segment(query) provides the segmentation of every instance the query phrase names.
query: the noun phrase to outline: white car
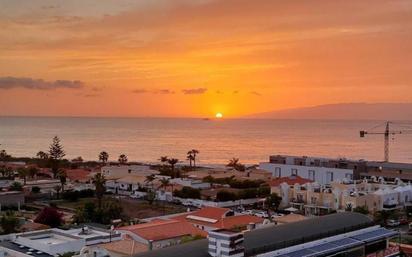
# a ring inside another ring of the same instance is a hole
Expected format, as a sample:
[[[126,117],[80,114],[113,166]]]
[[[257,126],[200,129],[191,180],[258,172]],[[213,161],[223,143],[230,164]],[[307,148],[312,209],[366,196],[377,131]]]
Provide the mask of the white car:
[[[255,216],[262,218],[269,218],[269,217],[268,213],[264,211],[262,211],[254,213]]]
[[[247,210],[240,212],[245,215],[253,215],[254,214],[252,210]]]

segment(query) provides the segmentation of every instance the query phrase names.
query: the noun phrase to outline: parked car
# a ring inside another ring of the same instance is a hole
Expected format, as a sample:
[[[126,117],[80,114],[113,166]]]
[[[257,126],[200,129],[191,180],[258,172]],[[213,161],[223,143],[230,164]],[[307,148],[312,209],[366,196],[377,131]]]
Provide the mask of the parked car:
[[[392,219],[388,219],[386,223],[387,226],[392,227],[396,227],[400,225],[400,224],[399,220]]]
[[[253,214],[256,216],[262,218],[269,218],[269,216],[267,212],[263,211],[260,211]]]
[[[247,210],[240,212],[245,215],[253,215],[254,214],[252,210]]]

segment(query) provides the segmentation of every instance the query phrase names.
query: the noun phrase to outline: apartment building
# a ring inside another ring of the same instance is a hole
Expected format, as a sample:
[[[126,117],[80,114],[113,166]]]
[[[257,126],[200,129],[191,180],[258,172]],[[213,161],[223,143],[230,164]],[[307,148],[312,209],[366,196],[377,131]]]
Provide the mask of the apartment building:
[[[214,231],[209,238],[177,246],[135,255],[135,257],[208,257],[214,256],[229,257],[268,257],[333,256],[397,256],[400,248],[389,245],[389,240],[398,236],[398,232],[375,226],[370,218],[358,213],[344,212],[279,226],[275,226],[241,233],[225,230]]]
[[[387,180],[394,180],[398,178],[404,181],[412,181],[412,164],[408,163],[384,162],[360,160],[351,160],[343,158],[336,158],[338,159],[317,157],[278,155],[269,156],[269,162],[262,162],[259,166],[261,169],[269,171],[272,175],[272,177],[286,177],[294,175],[317,182],[322,185],[340,181],[376,177],[382,177]]]
[[[279,194],[282,198],[282,207],[291,206],[305,212],[306,215],[320,215],[328,213],[333,210],[342,210],[365,206],[371,212],[400,209],[412,205],[412,185],[405,183],[398,179],[395,183],[386,181],[382,178],[378,178],[373,177],[372,179],[365,179],[346,182],[333,182],[328,185],[321,185],[316,182],[311,182],[303,184],[293,184],[284,182],[280,184],[271,184],[271,192]]]
[[[327,159],[325,158],[289,156],[276,155],[271,157],[270,155],[269,162],[264,162],[259,164],[259,168],[271,172],[272,176],[276,178],[282,177],[297,176],[314,181],[322,185],[329,184],[335,181],[351,180],[357,177],[358,163],[344,159]]]

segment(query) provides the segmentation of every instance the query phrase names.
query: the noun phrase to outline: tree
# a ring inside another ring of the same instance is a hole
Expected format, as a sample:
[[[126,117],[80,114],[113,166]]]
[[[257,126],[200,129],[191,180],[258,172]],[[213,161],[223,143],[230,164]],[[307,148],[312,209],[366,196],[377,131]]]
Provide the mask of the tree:
[[[98,208],[101,209],[102,205],[102,201],[106,188],[105,186],[106,180],[103,174],[101,173],[97,173],[93,178],[93,183],[95,186],[95,191],[96,197],[98,201]]]
[[[193,149],[189,152],[191,152],[193,159],[193,165],[195,169],[196,167],[196,158],[198,153],[199,155],[199,151],[195,149]]]
[[[118,159],[118,162],[121,164],[126,164],[128,161],[128,159],[126,155],[125,154],[121,154]]]
[[[201,191],[198,189],[185,186],[180,190],[174,190],[173,195],[177,197],[184,198],[200,199],[201,197]]]
[[[106,164],[107,163],[109,158],[109,154],[105,151],[101,151],[103,152],[100,152],[98,159],[99,157],[99,161],[100,161],[104,164]]]
[[[147,201],[148,201],[151,206],[156,198],[156,193],[152,190],[148,190],[147,194],[146,192],[146,197],[145,197]]]
[[[54,228],[55,227],[57,227],[63,224],[63,214],[56,209],[57,208],[50,207],[46,207],[42,209],[42,210],[38,215],[34,221],[42,224],[47,225]]]
[[[0,161],[6,161],[10,159],[11,157],[11,155],[7,154],[6,149],[5,151],[4,149],[0,151]]]
[[[240,163],[238,158],[232,158],[226,166],[228,167],[232,167],[234,169],[238,171],[245,171],[245,167],[244,165]]]
[[[19,177],[23,179],[23,184],[26,185],[27,177],[29,174],[29,170],[27,168],[21,167],[22,168],[18,168],[17,172],[18,172]]]
[[[267,208],[272,209],[276,211],[277,211],[282,200],[282,196],[281,198],[278,194],[275,193],[273,193],[266,197],[265,203],[267,207]]]
[[[65,150],[64,152],[63,147],[61,144],[59,137],[55,136],[53,139],[49,149],[49,157],[51,161],[52,171],[54,177],[55,179],[57,175],[59,170],[59,166],[62,159],[65,155]]]
[[[192,163],[194,160],[194,158],[191,151],[188,151],[187,154],[187,160],[189,160],[190,166],[191,167],[192,167]]]
[[[82,163],[84,161],[82,157],[80,156],[77,157],[73,159],[72,158],[72,162],[77,163]]]
[[[176,174],[175,173],[175,166],[179,161],[179,160],[175,158],[170,158],[172,159],[168,159],[168,161],[167,161],[171,168],[171,170],[172,174],[175,174],[175,178],[176,177],[178,178],[180,177],[180,173],[179,170]]]
[[[222,190],[218,192],[216,196],[216,200],[219,201],[225,202],[226,201],[233,201],[238,200],[238,198],[237,194],[230,192],[226,190]]]
[[[54,188],[55,192],[56,190],[56,196],[58,200],[59,198],[61,189],[62,189],[60,185],[56,185]]]
[[[39,173],[39,169],[35,167],[30,167],[28,170],[28,174],[32,179]]]
[[[36,157],[43,160],[47,160],[49,157],[50,156],[46,153],[42,151],[39,151],[36,155]]]
[[[354,210],[351,211],[359,213],[366,215],[370,214],[369,213],[369,211],[367,207],[368,206],[358,206],[352,209]]]
[[[14,212],[8,211],[1,217],[0,222],[0,224],[3,231],[3,234],[9,234],[17,232],[19,225],[20,224],[18,219],[15,215]]]
[[[156,178],[154,174],[152,174],[147,176],[146,177],[145,182],[147,183],[145,184],[151,185],[152,188],[153,186],[153,182]]]
[[[171,186],[170,179],[166,178],[162,178],[161,180],[160,178],[160,183],[161,183],[159,187],[160,188],[162,188],[166,190],[168,186],[169,188],[170,184]]]
[[[21,183],[17,182],[13,182],[10,186],[9,189],[11,191],[22,191],[23,189],[23,185],[22,187]]]
[[[389,211],[384,210],[376,212],[375,211],[374,218],[375,222],[377,223],[386,224],[387,220],[395,213],[393,211]]]
[[[66,185],[67,179],[67,174],[64,170],[60,170],[58,173],[57,177],[59,178],[61,185],[61,191],[64,192],[64,186]]]

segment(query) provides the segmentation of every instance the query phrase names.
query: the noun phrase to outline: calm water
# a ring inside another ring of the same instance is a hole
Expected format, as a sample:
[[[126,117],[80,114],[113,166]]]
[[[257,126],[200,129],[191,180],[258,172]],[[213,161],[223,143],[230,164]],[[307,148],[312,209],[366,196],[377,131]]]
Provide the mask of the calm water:
[[[53,136],[58,135],[61,139],[66,151],[68,159],[80,156],[87,160],[96,160],[99,152],[105,149],[110,155],[110,159],[115,160],[119,154],[124,153],[128,156],[129,160],[155,162],[162,154],[184,160],[187,151],[194,148],[200,151],[199,162],[204,164],[217,163],[226,163],[229,158],[236,157],[240,158],[242,163],[254,163],[267,160],[269,155],[276,154],[306,155],[332,157],[344,157],[358,159],[381,160],[383,156],[383,136],[370,136],[364,139],[359,138],[359,130],[370,128],[380,122],[372,121],[325,121],[303,120],[229,120],[207,121],[199,119],[95,118],[22,118],[0,117],[0,149],[5,149],[14,156],[33,156],[40,150],[47,150]],[[391,142],[391,161],[412,162],[412,135],[397,135],[395,140]]]

